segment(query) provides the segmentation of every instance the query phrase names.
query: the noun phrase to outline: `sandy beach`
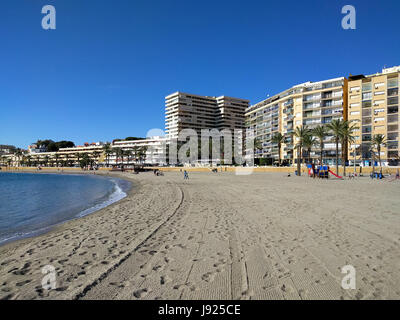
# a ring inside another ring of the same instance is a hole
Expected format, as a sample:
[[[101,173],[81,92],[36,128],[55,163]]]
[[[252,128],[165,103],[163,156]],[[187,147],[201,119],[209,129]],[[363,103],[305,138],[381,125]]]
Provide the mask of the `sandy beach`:
[[[113,173],[112,175],[133,181],[134,186],[126,198],[89,216],[65,223],[48,233],[34,238],[17,241],[0,247],[0,299],[400,299],[400,182],[372,181],[368,178],[352,180],[315,180],[304,177],[288,177],[283,173],[257,173],[239,176],[229,172],[217,173],[190,173],[190,180],[184,181],[180,172],[168,172],[158,178],[151,173],[135,175],[128,173]],[[57,272],[55,290],[44,290],[41,284],[43,276],[42,268],[47,265],[53,265]],[[356,289],[345,290],[340,286],[344,275],[340,271],[347,264],[356,268]]]

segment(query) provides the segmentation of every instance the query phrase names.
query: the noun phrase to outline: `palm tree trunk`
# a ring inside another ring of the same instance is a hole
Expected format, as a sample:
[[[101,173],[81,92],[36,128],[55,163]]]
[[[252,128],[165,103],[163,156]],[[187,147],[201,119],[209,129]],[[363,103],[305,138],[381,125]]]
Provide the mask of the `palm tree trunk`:
[[[281,145],[279,142],[278,147],[278,162],[280,168],[281,165]]]
[[[299,147],[298,150],[297,164],[297,168],[298,176],[301,176],[301,150],[302,152],[301,147]]]
[[[380,166],[380,170],[382,173],[382,169],[381,154],[381,148],[382,147],[378,146],[378,157]]]
[[[338,144],[339,146],[339,141],[340,140],[336,139],[336,174],[339,175],[339,166],[338,162],[339,158],[339,149]]]
[[[320,166],[324,165],[323,164],[323,149],[324,145],[322,140],[321,142],[320,147]]]

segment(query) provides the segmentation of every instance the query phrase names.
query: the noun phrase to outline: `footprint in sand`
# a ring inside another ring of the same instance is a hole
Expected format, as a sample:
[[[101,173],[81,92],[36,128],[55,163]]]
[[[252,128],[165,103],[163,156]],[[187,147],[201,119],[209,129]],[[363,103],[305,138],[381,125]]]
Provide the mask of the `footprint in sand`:
[[[205,273],[207,274],[202,275],[202,277],[201,277],[203,281],[210,282],[214,281],[214,280],[216,273],[210,272]]]
[[[160,280],[160,284],[163,285],[172,281],[172,279],[167,275],[163,276],[161,276]]]
[[[139,299],[147,295],[148,293],[148,289],[146,288],[142,289],[140,289],[136,291],[133,292],[133,296],[138,299]]]

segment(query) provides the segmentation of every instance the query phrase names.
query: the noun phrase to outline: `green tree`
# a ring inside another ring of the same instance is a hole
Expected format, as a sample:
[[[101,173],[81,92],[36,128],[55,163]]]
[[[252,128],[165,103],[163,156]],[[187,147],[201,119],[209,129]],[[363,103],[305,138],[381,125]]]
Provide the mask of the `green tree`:
[[[17,160],[17,165],[20,166],[21,164],[21,159],[23,155],[22,149],[18,148],[17,148],[14,154],[16,156]]]
[[[332,120],[332,122],[327,125],[328,129],[332,132],[333,136],[333,141],[335,142],[336,148],[336,174],[339,175],[339,143],[341,139],[343,129],[344,129],[347,124],[347,121],[342,120],[338,120],[334,119],[336,120]]]
[[[386,145],[386,139],[384,135],[380,134],[376,134],[372,137],[371,144],[373,149],[375,149],[375,147],[378,154],[378,158],[381,172],[382,172],[382,168],[381,153],[381,148]]]
[[[103,151],[106,157],[106,166],[109,167],[109,162],[111,154],[112,156],[113,151],[110,143],[106,143],[103,147]]]
[[[91,160],[88,154],[87,153],[83,153],[81,156],[81,159],[79,163],[81,168],[83,169],[88,166],[90,165],[91,161]]]
[[[310,130],[305,126],[298,126],[294,131],[294,135],[297,139],[296,147],[297,151],[297,171],[299,176],[301,176],[301,172],[302,154],[304,144],[304,140],[307,139],[307,136],[310,135]]]
[[[319,125],[312,130],[312,135],[316,137],[318,140],[319,147],[320,151],[320,165],[323,165],[323,161],[324,145],[324,141],[328,135],[329,134],[328,127]]]
[[[312,162],[311,157],[311,151],[313,146],[316,145],[317,141],[312,135],[313,134],[307,134],[304,138],[303,143],[304,149],[307,150],[308,162],[309,163],[311,163]]]
[[[348,122],[346,121],[343,125],[343,126],[340,137],[340,141],[342,148],[342,158],[343,168],[344,172],[343,175],[346,176],[346,151],[349,144],[354,142],[355,140],[354,131],[359,128],[358,127],[354,125],[352,125]]]
[[[143,147],[139,147],[138,154],[140,164],[141,163],[146,159],[147,148],[148,150],[147,146],[141,146]]]
[[[120,157],[122,160],[122,164],[123,162],[123,150],[121,148],[117,147],[118,148],[112,148],[114,149],[114,153],[116,158],[115,163],[116,161],[116,165],[118,165],[118,161]]]
[[[280,167],[281,165],[281,148],[283,143],[285,143],[285,136],[280,133],[278,133],[274,135],[271,140],[272,143],[277,144],[278,148],[278,161]]]

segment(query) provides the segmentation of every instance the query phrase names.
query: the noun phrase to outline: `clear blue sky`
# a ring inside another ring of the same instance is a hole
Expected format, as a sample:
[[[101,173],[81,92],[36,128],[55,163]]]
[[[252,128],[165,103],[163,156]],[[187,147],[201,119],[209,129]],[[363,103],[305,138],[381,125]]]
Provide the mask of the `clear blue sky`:
[[[226,95],[249,99],[254,103],[298,83],[354,74],[378,72],[384,66],[400,65],[399,16],[400,0],[360,1],[344,1],[322,0],[286,1],[184,0],[180,1],[88,0],[2,0],[0,10],[0,144],[13,144],[23,148],[38,139],[71,140],[78,144],[88,141],[105,141],[128,136],[144,136],[150,128],[164,128],[164,97],[172,92],[181,91],[207,95]],[[41,28],[41,7],[47,4],[54,5],[57,11],[57,30],[46,31]],[[347,4],[354,5],[357,11],[357,30],[343,30],[341,26],[341,8]]]

